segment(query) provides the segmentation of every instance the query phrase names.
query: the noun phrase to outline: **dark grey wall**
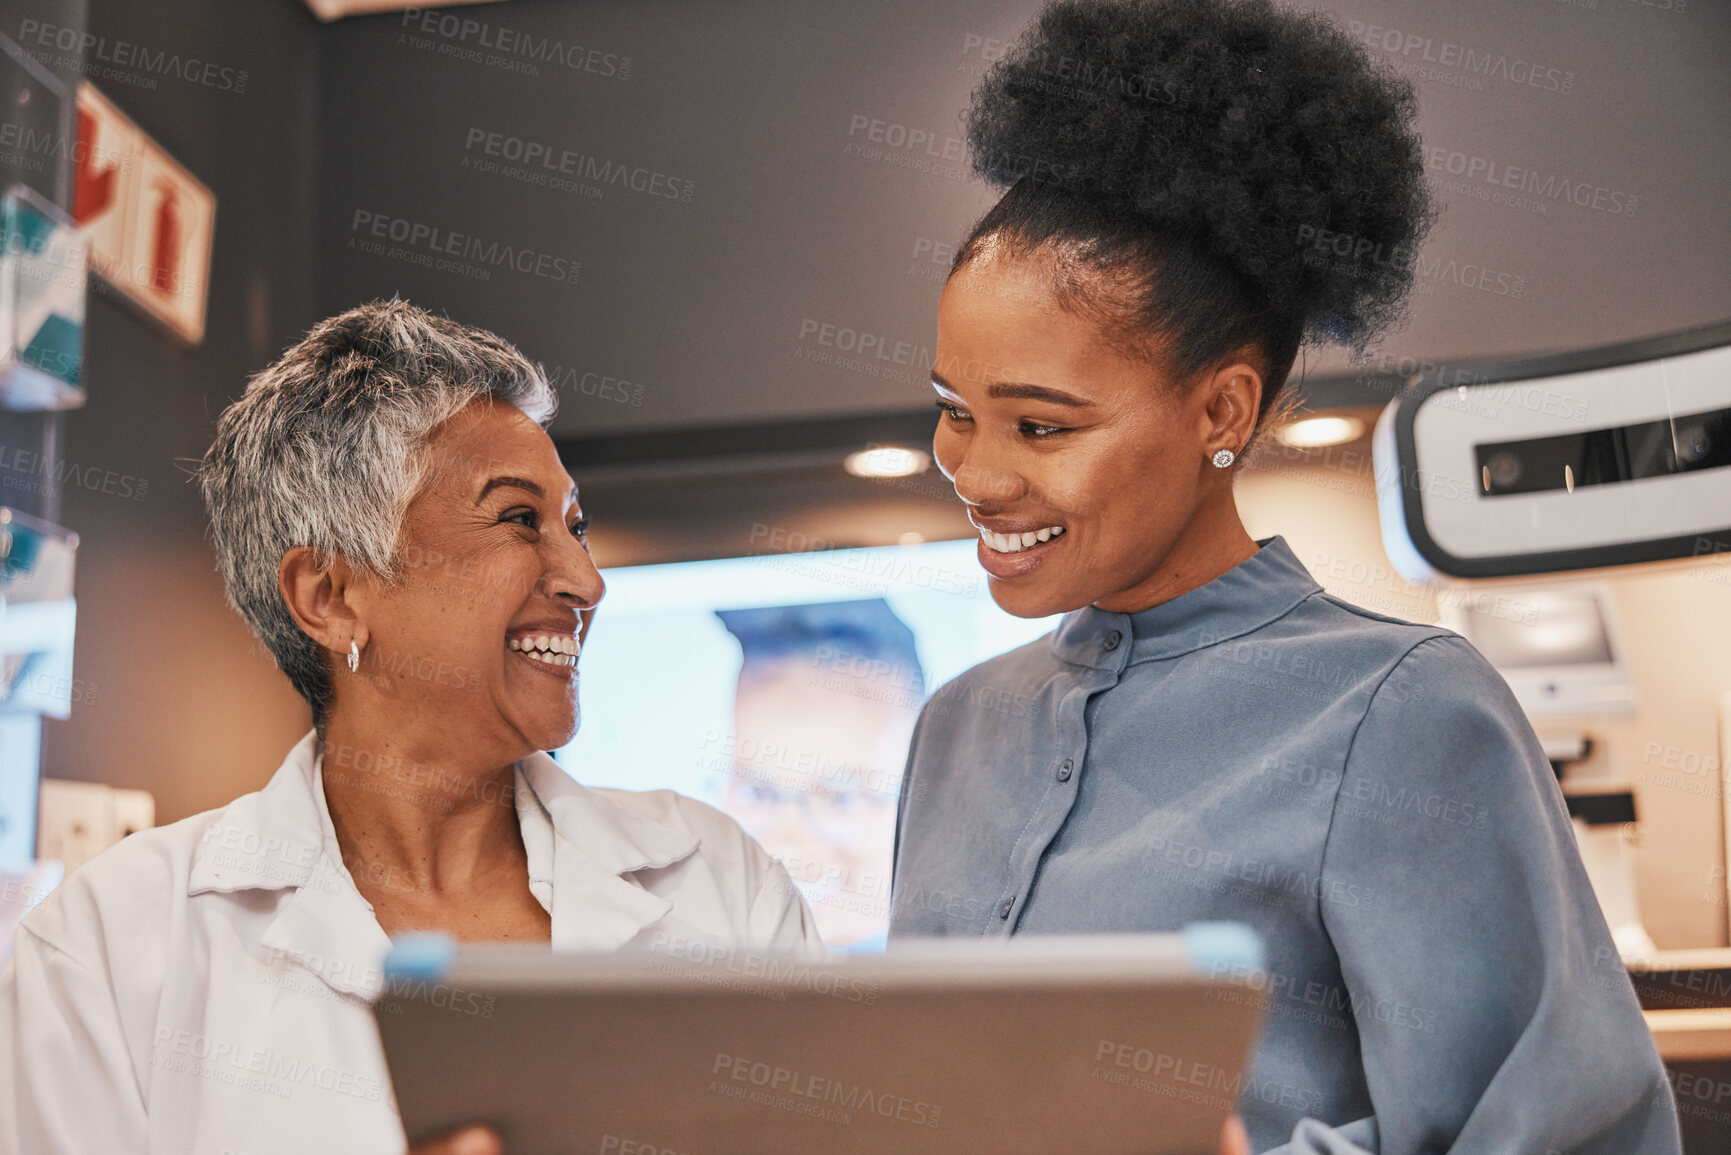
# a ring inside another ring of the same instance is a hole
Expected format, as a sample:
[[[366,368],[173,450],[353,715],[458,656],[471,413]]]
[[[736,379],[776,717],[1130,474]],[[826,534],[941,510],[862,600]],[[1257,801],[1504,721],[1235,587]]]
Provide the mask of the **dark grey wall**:
[[[81,17],[101,43],[83,53],[92,82],[217,193],[207,337],[199,349],[181,349],[159,328],[93,284],[86,331],[87,406],[64,415],[61,452],[93,484],[63,483],[57,494],[60,521],[81,534],[73,719],[45,723],[43,771],[47,776],[98,780],[152,790],[165,821],[217,804],[261,784],[304,725],[304,708],[225,604],[205,535],[203,509],[184,469],[209,445],[216,415],[256,372],[317,319],[314,212],[318,165],[316,94],[318,26],[296,0],[84,0],[74,3],[7,3],[5,32],[19,39],[24,19],[57,24]],[[210,85],[152,65],[127,64],[120,43],[143,48],[151,62],[198,59],[219,66]],[[62,53],[27,41],[52,64]]]
[[[463,57],[478,41],[423,33],[398,15],[347,22],[330,32],[324,87],[328,172],[321,218],[329,308],[394,291],[504,332],[568,381],[560,429],[584,431],[868,410],[921,403],[938,282],[909,275],[916,242],[946,243],[985,203],[982,190],[961,176],[954,115],[968,88],[961,29],[1001,37],[1017,24],[1026,6],[982,3],[602,3],[529,3],[462,9],[429,17],[485,23],[495,44],[502,30],[600,53],[591,69],[480,49],[481,63]],[[487,280],[415,265],[358,248],[369,239],[358,210],[582,261],[577,285],[496,269]],[[465,161],[491,161],[474,132],[530,143],[670,176],[685,202],[604,183],[602,200],[469,167]],[[900,154],[946,166],[948,177],[847,154],[855,115],[928,132],[948,161],[903,149]],[[897,357],[856,371],[820,366],[797,355],[807,322],[872,333]],[[505,69],[504,63],[534,66],[538,76]]]
[[[566,404],[557,428],[570,434],[887,409],[923,404],[943,250],[990,201],[985,187],[960,172],[958,116],[994,42],[1013,35],[1039,6],[1031,0],[702,2],[693,0],[524,0],[432,14],[432,31],[399,15],[350,20],[326,33],[323,138],[327,178],[319,210],[326,310],[392,291],[500,331],[561,373]],[[1731,315],[1731,224],[1722,193],[1731,177],[1731,6],[1678,0],[1334,0],[1324,5],[1420,84],[1424,133],[1446,213],[1428,248],[1411,325],[1382,343],[1371,367],[1578,346],[1688,326]],[[560,173],[518,161],[533,178],[511,176],[485,152],[488,132],[501,150],[536,145],[691,182],[690,203],[604,185],[601,200],[551,185]],[[437,243],[463,248],[469,239],[582,262],[576,285],[483,264],[482,272],[422,267]],[[823,364],[825,324],[877,339],[858,367]],[[373,220],[397,220],[427,239],[399,244],[369,235]],[[547,42],[585,50],[560,63],[535,56]],[[1339,355],[1309,359],[1310,373],[1342,370]]]

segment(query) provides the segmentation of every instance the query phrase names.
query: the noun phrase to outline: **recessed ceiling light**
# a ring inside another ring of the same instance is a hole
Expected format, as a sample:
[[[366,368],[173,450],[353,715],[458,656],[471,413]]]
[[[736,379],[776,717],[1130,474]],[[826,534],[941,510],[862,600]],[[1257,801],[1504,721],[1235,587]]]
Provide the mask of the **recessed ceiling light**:
[[[876,446],[850,454],[844,461],[844,468],[853,475],[868,478],[893,478],[911,476],[925,471],[929,465],[929,457],[921,451],[897,446]]]
[[[1365,425],[1360,418],[1347,416],[1315,416],[1294,421],[1276,430],[1276,438],[1290,447],[1305,449],[1317,448],[1347,443],[1357,439],[1364,433]]]

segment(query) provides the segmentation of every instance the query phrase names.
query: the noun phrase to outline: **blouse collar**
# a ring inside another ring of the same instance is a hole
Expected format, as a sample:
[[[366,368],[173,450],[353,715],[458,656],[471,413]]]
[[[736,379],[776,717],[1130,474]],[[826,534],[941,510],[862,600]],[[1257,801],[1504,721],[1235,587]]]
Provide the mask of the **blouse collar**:
[[[1089,606],[1066,615],[1052,642],[1057,656],[1070,664],[1120,671],[1128,664],[1174,657],[1253,632],[1287,614],[1303,600],[1322,590],[1282,537],[1276,536],[1258,542],[1259,551],[1218,577],[1179,596],[1133,614],[1114,613]]]

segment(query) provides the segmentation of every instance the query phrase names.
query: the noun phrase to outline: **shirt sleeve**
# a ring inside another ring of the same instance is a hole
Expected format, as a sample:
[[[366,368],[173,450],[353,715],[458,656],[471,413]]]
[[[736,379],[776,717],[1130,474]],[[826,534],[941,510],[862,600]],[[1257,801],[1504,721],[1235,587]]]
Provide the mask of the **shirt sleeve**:
[[[104,974],[32,932],[27,922],[16,931],[14,955],[0,976],[0,1155],[83,1155],[90,1152],[119,1155],[145,1152],[147,1145],[147,1115],[125,1040],[113,988]]]
[[[765,878],[759,887],[749,915],[751,942],[758,949],[789,952],[811,956],[821,956],[828,953],[808,904],[782,863],[763,853]]]
[[[1335,946],[1362,1048],[1364,1071],[1375,1115],[1333,1132],[1306,1119],[1282,1153],[1352,1155],[1357,1152],[1568,1152],[1572,1155],[1678,1155],[1680,1144],[1675,1111],[1664,1071],[1582,864],[1555,776],[1507,684],[1462,637],[1445,634],[1419,643],[1383,679],[1349,746],[1323,857],[1322,896],[1354,886],[1375,899],[1355,906],[1321,901],[1322,918]]]

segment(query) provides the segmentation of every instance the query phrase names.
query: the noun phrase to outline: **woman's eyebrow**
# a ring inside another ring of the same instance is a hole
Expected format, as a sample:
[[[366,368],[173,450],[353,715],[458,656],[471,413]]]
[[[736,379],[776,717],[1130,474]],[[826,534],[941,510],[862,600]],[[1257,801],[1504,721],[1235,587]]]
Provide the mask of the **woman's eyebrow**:
[[[493,478],[486,482],[476,499],[478,504],[495,488],[518,488],[534,494],[537,498],[545,496],[545,491],[541,485],[531,480],[516,477],[502,476]],[[566,504],[576,501],[578,496],[578,486],[574,479],[566,475],[568,484]]]
[[[1039,400],[1072,407],[1086,407],[1092,405],[1091,401],[1063,391],[1043,386],[1019,383],[997,383],[987,387],[987,395],[993,398]]]
[[[1030,384],[1009,382],[993,384],[987,387],[987,395],[994,398],[1040,400],[1072,407],[1089,407],[1094,402],[1054,388]],[[954,387],[938,373],[933,372],[930,379],[935,388],[954,393]]]
[[[530,480],[514,477],[505,476],[491,478],[485,484],[476,499],[477,504],[496,488],[510,487],[524,490],[533,494],[537,497],[545,497],[545,491],[539,484]]]

